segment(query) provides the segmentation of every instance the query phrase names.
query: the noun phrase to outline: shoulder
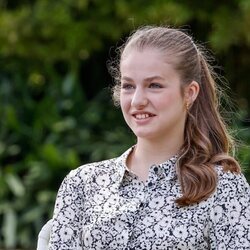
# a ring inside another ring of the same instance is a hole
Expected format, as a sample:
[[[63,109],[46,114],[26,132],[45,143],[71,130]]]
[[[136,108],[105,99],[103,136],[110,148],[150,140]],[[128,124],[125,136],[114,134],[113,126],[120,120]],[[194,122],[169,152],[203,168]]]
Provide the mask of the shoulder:
[[[243,196],[247,198],[249,201],[250,197],[250,188],[248,183],[243,173],[236,173],[229,171],[224,171],[222,166],[216,166],[215,168],[217,173],[218,179],[217,189],[215,195],[218,197],[216,198],[223,197],[226,199],[229,199],[233,197],[238,197]]]
[[[216,166],[215,168],[217,173],[218,179],[218,187],[223,186],[223,187],[228,186],[235,186],[248,188],[246,189],[249,190],[249,184],[248,184],[246,179],[242,172],[238,173],[233,172],[229,171],[224,171],[222,166]]]
[[[97,176],[108,175],[111,177],[114,175],[118,175],[118,176],[123,174],[125,170],[125,165],[126,159],[128,155],[133,149],[133,147],[132,147],[128,149],[123,153],[123,154],[117,157],[101,161],[95,162],[90,163],[82,165],[77,168],[73,170],[68,174],[66,178],[71,179],[77,179],[77,178],[81,179],[81,181],[87,182],[91,179],[95,178]]]
[[[97,185],[107,185],[111,182],[115,182],[119,181],[125,170],[125,164],[127,156],[131,151],[134,148],[132,147],[127,150],[121,155],[117,157],[101,161],[84,164],[73,170],[65,177],[61,185],[62,188],[70,186],[73,188],[82,188],[88,184],[93,185],[93,183],[97,183]]]
[[[213,197],[213,202],[210,211],[210,220],[209,227],[211,248],[216,250],[218,246],[220,249],[249,249],[250,239],[249,229],[250,223],[250,189],[245,177],[242,173],[235,173],[227,171],[224,171],[222,166],[216,166],[216,170],[218,175],[218,185]]]
[[[88,163],[89,164],[82,165],[75,169],[69,172],[63,180],[61,184],[58,193],[59,197],[61,193],[65,194],[66,193],[82,193],[87,187],[90,188],[95,184],[93,183],[102,184],[103,180],[106,179],[110,179],[109,183],[112,179],[116,180],[117,178],[115,173],[117,172],[118,167],[116,163],[117,161],[115,157],[114,159],[110,159],[98,162]],[[104,184],[106,183],[108,184],[107,180]]]
[[[97,162],[90,163],[82,165],[75,169],[71,171],[70,172],[66,177],[68,179],[79,179],[79,181],[86,181],[90,178],[96,175],[101,175],[109,173],[115,172],[117,167],[117,159],[119,158],[111,158],[113,159],[109,159]]]

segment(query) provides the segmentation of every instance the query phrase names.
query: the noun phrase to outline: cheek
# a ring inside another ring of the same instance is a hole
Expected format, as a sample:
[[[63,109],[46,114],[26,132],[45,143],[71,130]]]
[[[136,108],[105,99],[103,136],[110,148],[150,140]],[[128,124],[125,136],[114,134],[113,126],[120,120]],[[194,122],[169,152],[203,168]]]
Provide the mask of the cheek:
[[[165,107],[168,108],[173,105],[174,105],[176,101],[176,97],[171,93],[167,93],[169,94],[165,94],[160,97],[154,98],[154,102],[155,106],[163,108]]]
[[[155,106],[156,106],[166,111],[172,111],[170,110],[176,111],[180,109],[182,110],[184,106],[183,102],[184,102],[182,97],[181,97],[180,93],[171,92],[166,95],[162,96],[162,98],[155,99]]]
[[[125,113],[128,109],[130,105],[129,99],[121,95],[120,98],[120,106],[123,113]]]

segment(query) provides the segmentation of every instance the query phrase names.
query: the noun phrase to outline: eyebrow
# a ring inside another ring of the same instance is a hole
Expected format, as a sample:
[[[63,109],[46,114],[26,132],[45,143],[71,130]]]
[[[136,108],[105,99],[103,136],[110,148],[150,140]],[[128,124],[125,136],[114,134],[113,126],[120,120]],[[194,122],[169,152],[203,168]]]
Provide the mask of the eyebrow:
[[[153,77],[148,77],[143,80],[149,82],[151,81],[156,80],[164,80],[164,78],[160,76],[151,76]],[[133,79],[129,77],[124,76],[124,77],[121,78],[121,80],[129,81],[133,81]]]

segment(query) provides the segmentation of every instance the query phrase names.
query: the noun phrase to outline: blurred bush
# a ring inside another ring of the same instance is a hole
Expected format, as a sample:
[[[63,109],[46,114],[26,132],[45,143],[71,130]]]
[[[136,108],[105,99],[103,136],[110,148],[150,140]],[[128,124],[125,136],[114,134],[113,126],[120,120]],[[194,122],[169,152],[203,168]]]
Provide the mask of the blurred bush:
[[[50,85],[43,86],[43,95],[38,97],[32,86],[24,87],[22,81],[9,82],[5,78],[0,86],[1,100],[6,100],[1,102],[1,142],[0,146],[1,156],[0,206],[2,243],[7,247],[12,247],[16,245],[27,247],[35,243],[34,231],[36,235],[44,222],[52,215],[56,192],[64,176],[73,168],[79,166],[81,161],[85,162],[114,157],[120,152],[124,150],[127,145],[131,144],[127,129],[119,125],[120,114],[112,109],[107,91],[100,92],[92,101],[85,102],[82,91],[72,75],[67,75],[60,84],[55,82]]]
[[[125,125],[120,111],[113,107],[110,95],[109,87],[112,81],[107,73],[106,60],[114,55],[114,49],[120,38],[126,36],[130,30],[142,24],[168,24],[178,26],[189,24],[183,28],[190,28],[196,38],[202,41],[209,41],[207,46],[215,52],[220,64],[225,65],[225,72],[220,68],[216,69],[228,79],[235,94],[240,113],[233,129],[237,138],[242,141],[237,153],[249,182],[250,180],[250,146],[249,110],[250,90],[248,69],[249,65],[250,35],[249,31],[250,17],[250,4],[248,0],[232,1],[166,1],[145,1],[137,0],[133,1],[69,0],[31,0],[1,0],[0,5],[0,174],[0,248],[12,248],[16,247],[31,248],[36,244],[36,237],[41,227],[52,214],[56,193],[63,178],[70,170],[84,163],[117,156],[135,142],[132,134]]]

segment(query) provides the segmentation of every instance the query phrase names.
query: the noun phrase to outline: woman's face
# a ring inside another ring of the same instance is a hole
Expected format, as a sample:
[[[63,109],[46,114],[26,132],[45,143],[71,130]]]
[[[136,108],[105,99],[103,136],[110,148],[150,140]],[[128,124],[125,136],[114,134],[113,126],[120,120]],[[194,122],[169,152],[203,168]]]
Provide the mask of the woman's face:
[[[158,50],[149,48],[141,51],[134,49],[127,51],[125,56],[123,56],[120,67],[121,75],[121,82],[120,103],[124,118],[130,128],[138,138],[162,140],[166,140],[170,136],[183,137],[186,113],[185,105],[185,101],[181,93],[181,80],[179,75],[172,65],[166,62]]]

